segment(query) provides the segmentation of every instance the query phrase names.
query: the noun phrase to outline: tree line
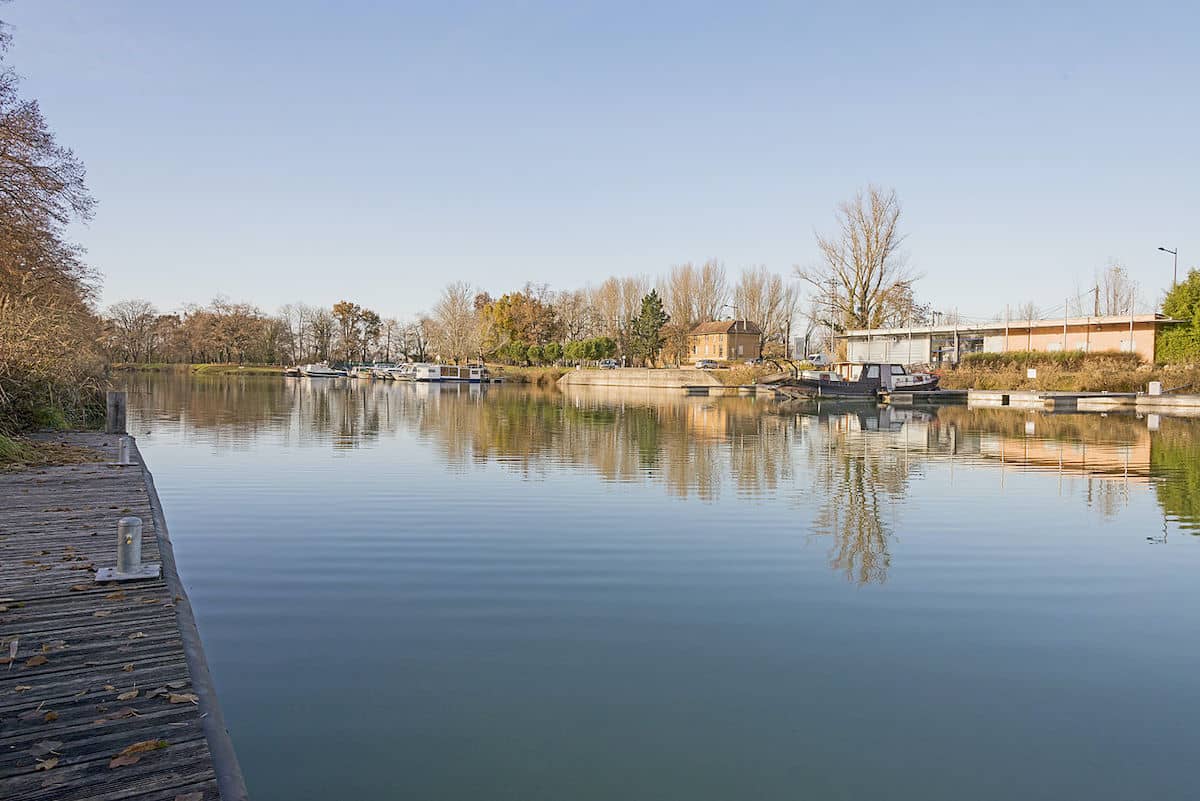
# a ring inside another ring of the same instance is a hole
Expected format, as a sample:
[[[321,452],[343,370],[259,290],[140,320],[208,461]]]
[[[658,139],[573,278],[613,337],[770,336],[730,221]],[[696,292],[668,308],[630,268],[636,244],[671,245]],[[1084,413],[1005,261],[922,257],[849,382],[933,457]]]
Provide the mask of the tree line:
[[[104,361],[98,345],[98,323],[92,308],[99,278],[83,261],[81,249],[67,238],[66,227],[71,223],[91,218],[95,203],[86,186],[84,165],[70,149],[57,142],[36,101],[21,95],[19,76],[5,60],[10,39],[9,28],[0,20],[0,436],[34,426],[83,424],[100,412],[100,391],[104,378]]]

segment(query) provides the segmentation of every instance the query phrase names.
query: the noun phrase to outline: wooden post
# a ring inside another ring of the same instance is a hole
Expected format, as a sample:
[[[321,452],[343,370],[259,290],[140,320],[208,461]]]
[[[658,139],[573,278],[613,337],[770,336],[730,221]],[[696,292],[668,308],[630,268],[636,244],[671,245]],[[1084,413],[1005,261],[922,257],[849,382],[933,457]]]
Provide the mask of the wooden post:
[[[109,434],[121,434],[126,433],[126,410],[127,396],[124,391],[107,391],[106,396],[106,421],[105,432]]]

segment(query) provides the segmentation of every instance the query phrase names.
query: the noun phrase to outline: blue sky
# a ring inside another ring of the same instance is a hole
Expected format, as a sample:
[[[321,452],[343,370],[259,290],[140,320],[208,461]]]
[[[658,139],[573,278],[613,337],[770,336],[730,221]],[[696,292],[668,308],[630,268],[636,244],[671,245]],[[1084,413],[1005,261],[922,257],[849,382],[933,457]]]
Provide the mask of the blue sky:
[[[677,262],[720,258],[732,272],[757,263],[782,272],[817,259],[813,231],[831,228],[835,205],[869,181],[896,189],[904,205],[909,262],[924,275],[916,292],[939,307],[982,316],[1031,298],[1051,308],[1113,258],[1124,261],[1152,299],[1170,282],[1171,261],[1156,246],[1179,246],[1183,267],[1200,264],[1199,7],[1195,4],[946,4],[552,3],[231,2],[179,3],[76,0],[16,0],[0,10],[16,30],[10,58],[61,138],[84,159],[99,206],[95,221],[75,233],[105,277],[104,302],[143,296],[165,309],[221,294],[272,309],[287,301],[328,304],[345,297],[400,317],[428,308],[447,280],[465,279],[495,293],[533,280],[564,289],[626,273],[659,274]]]

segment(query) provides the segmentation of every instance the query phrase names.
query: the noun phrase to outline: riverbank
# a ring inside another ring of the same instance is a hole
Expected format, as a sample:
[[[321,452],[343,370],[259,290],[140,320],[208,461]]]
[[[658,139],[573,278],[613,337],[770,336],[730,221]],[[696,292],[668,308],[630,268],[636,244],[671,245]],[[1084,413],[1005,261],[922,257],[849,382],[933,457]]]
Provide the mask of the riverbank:
[[[49,444],[97,453],[106,463],[76,464],[0,473],[0,496],[10,500],[0,508],[0,560],[4,580],[0,611],[0,660],[8,665],[0,675],[0,743],[0,797],[34,799],[107,797],[137,790],[138,797],[238,800],[246,798],[245,785],[224,724],[187,596],[178,574],[162,508],[150,474],[133,443],[133,465],[115,466],[119,436],[94,433],[43,434]],[[119,517],[137,516],[143,523],[142,561],[162,566],[160,578],[118,584],[94,582],[94,570],[115,564],[115,532]]]
[[[284,375],[284,367],[277,365],[222,363],[151,363],[142,364],[118,363],[111,366],[112,372],[145,373],[190,373],[198,375]]]

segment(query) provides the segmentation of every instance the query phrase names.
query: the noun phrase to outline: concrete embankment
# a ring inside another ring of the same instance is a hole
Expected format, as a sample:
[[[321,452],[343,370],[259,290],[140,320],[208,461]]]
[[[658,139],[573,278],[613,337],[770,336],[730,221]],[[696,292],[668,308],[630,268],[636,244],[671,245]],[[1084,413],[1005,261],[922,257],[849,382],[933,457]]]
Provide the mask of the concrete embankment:
[[[724,387],[717,378],[706,371],[694,369],[665,369],[619,368],[608,370],[574,370],[561,377],[558,382],[559,388],[582,387],[614,387],[676,389],[683,390],[693,387]]]
[[[1086,412],[1131,411],[1177,415],[1200,416],[1200,395],[1191,394],[1153,395],[1138,393],[1100,393],[1035,391],[969,390],[968,395],[968,405],[974,407],[1005,407],[1035,409],[1051,411],[1077,411]]]

